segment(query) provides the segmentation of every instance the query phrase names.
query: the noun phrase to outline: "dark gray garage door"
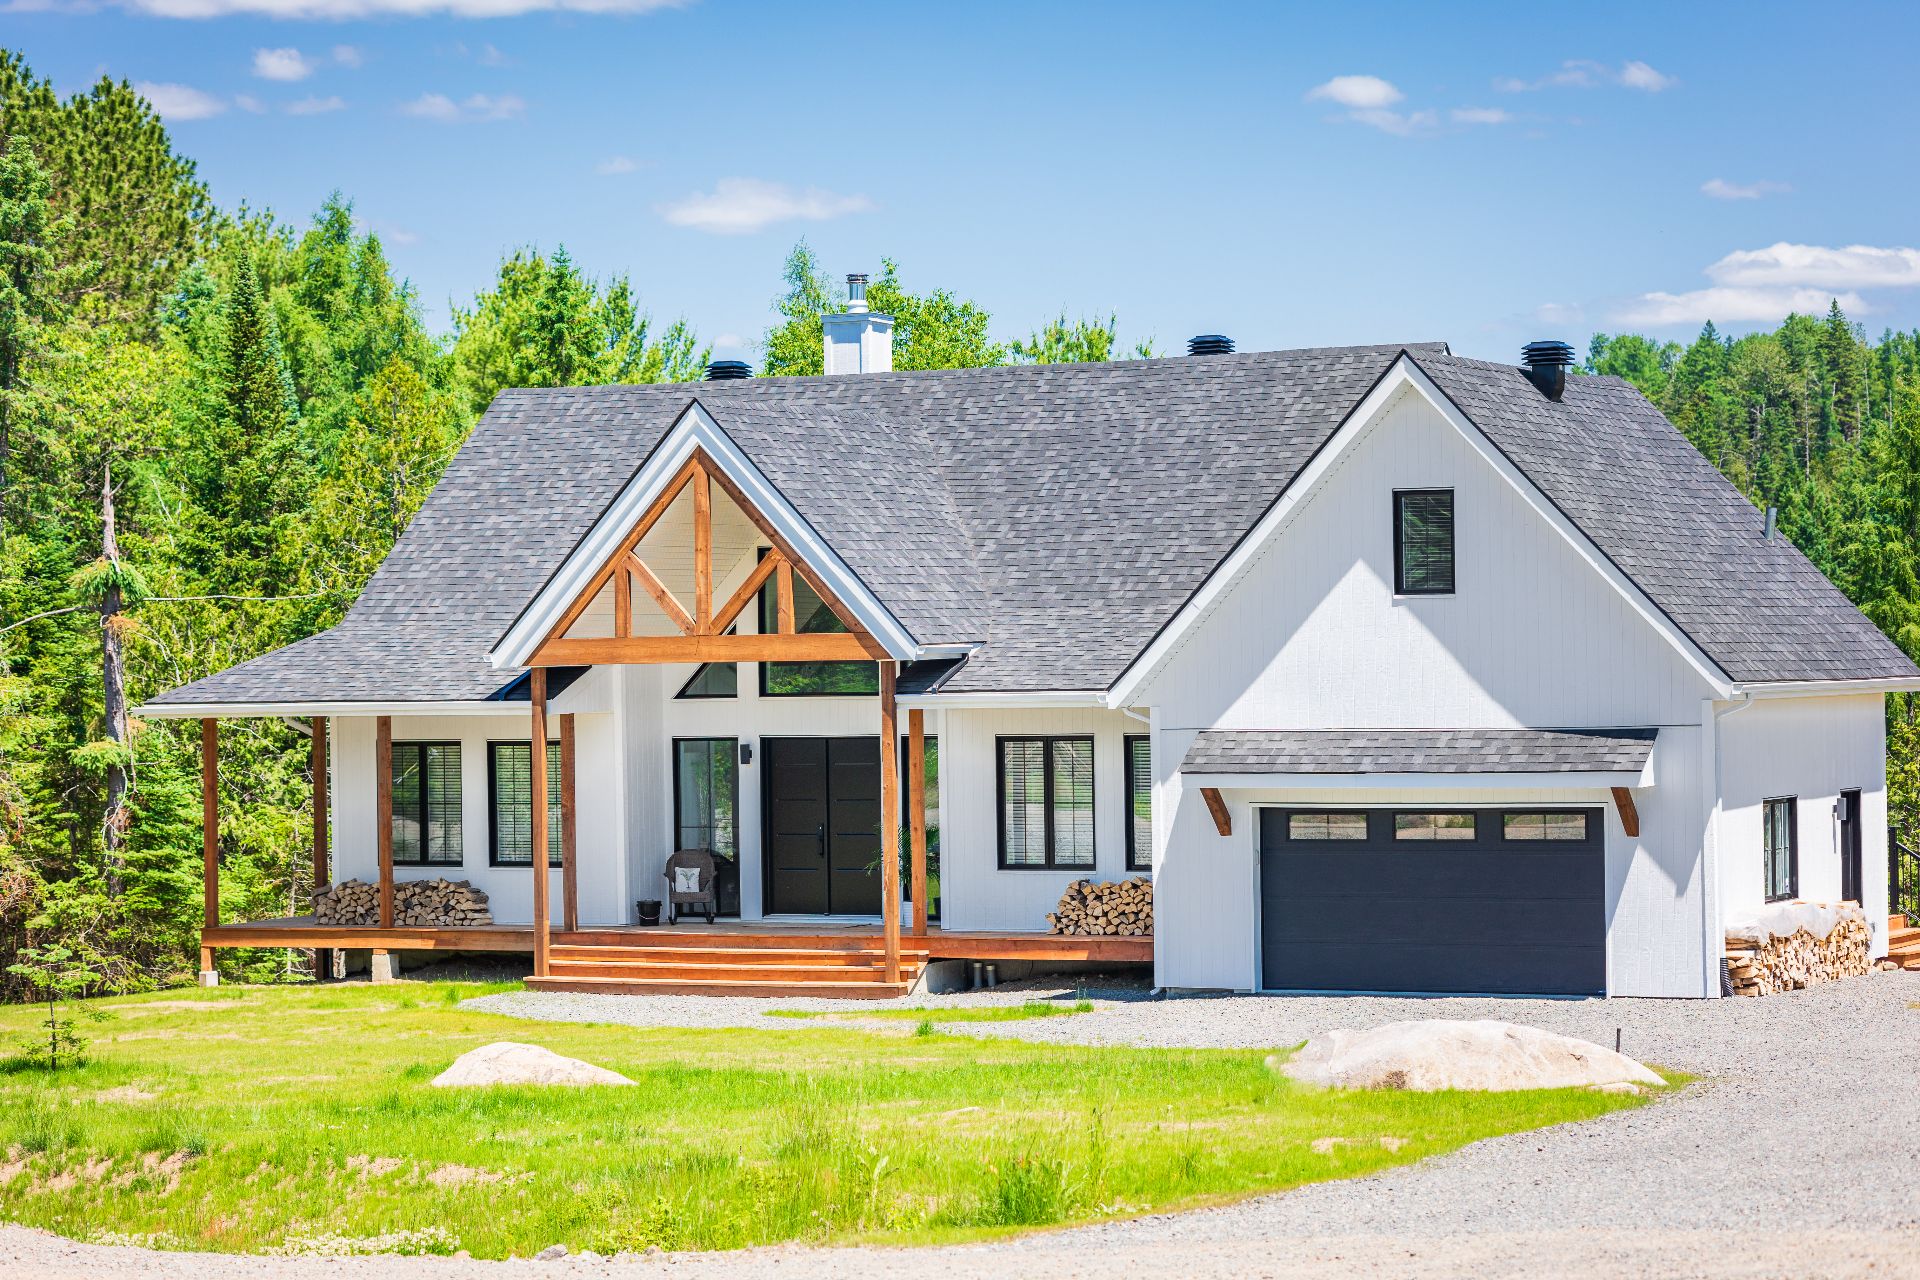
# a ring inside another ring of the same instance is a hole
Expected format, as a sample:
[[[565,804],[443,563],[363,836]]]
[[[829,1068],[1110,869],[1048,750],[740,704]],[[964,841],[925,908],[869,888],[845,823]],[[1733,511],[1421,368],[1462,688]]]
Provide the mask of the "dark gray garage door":
[[[1599,995],[1605,988],[1604,825],[1600,809],[1498,810],[1261,810],[1263,985],[1266,989]]]

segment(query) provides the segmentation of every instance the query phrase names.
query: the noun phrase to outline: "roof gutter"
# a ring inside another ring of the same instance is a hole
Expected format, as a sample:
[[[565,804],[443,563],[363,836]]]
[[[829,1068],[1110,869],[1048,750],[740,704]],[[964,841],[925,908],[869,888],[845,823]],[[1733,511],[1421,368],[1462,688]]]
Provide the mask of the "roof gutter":
[[[1036,691],[932,693],[901,695],[897,701],[901,707],[930,709],[951,708],[986,709],[1064,708],[1106,707],[1106,699],[1103,691]]]
[[[144,719],[268,718],[324,716],[459,716],[463,715],[522,716],[529,714],[530,704],[523,702],[488,701],[386,702],[312,701],[296,702],[166,703],[144,705],[135,709],[134,714]]]
[[[1815,696],[1882,694],[1900,692],[1920,692],[1920,677],[1898,679],[1828,680],[1761,682],[1736,685],[1731,692],[1740,697],[1770,699]]]

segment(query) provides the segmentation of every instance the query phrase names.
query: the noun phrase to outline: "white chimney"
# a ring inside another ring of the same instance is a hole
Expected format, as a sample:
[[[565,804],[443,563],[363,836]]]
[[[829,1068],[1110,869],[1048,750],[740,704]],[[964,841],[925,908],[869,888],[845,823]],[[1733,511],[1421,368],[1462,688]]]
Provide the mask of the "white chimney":
[[[824,370],[827,375],[892,372],[892,316],[869,312],[866,299],[867,275],[851,274],[847,277],[849,304],[845,312],[823,314]]]

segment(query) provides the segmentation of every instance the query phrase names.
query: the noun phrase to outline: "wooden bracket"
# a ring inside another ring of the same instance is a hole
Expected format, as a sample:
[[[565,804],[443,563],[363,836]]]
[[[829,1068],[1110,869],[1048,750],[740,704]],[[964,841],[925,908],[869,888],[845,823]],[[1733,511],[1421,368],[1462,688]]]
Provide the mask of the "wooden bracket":
[[[1219,834],[1223,837],[1230,836],[1232,832],[1231,814],[1218,788],[1202,788],[1200,793],[1204,800]]]
[[[1636,807],[1631,789],[1626,787],[1612,787],[1611,793],[1620,817],[1624,833],[1630,837],[1638,837],[1640,825]]]

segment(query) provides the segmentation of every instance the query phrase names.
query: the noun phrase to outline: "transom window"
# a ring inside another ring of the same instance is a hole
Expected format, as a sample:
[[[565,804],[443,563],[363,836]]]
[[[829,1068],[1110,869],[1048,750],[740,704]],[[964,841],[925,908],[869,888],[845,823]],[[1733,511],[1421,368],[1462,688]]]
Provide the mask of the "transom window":
[[[1476,837],[1476,818],[1472,812],[1424,812],[1420,813],[1395,813],[1394,818],[1394,840],[1399,841],[1437,841],[1458,840],[1473,841]]]
[[[1395,558],[1396,593],[1403,595],[1451,594],[1455,591],[1454,540],[1454,495],[1451,489],[1401,490],[1394,492]]]
[[[489,743],[489,774],[491,825],[491,864],[498,866],[532,866],[531,744],[526,741]],[[558,742],[547,743],[548,836],[549,865],[557,867],[562,863],[562,827],[560,750]]]
[[[1009,737],[999,739],[999,783],[1002,814],[1000,828],[1000,864],[1003,869],[1050,868],[1092,868],[1095,863],[1093,740],[1090,736],[1064,737]]]
[[[1503,840],[1514,841],[1555,842],[1584,842],[1588,837],[1588,814],[1576,811],[1563,812],[1538,812],[1508,813],[1503,816]]]
[[[1367,814],[1363,812],[1329,812],[1325,813],[1293,813],[1288,816],[1288,836],[1291,841],[1365,841],[1368,834]]]
[[[458,742],[397,742],[392,744],[392,861],[397,865],[459,865],[462,861],[462,823],[461,750]]]
[[[1763,807],[1763,849],[1765,880],[1765,896],[1769,902],[1797,897],[1797,803],[1794,797],[1767,799]]]

